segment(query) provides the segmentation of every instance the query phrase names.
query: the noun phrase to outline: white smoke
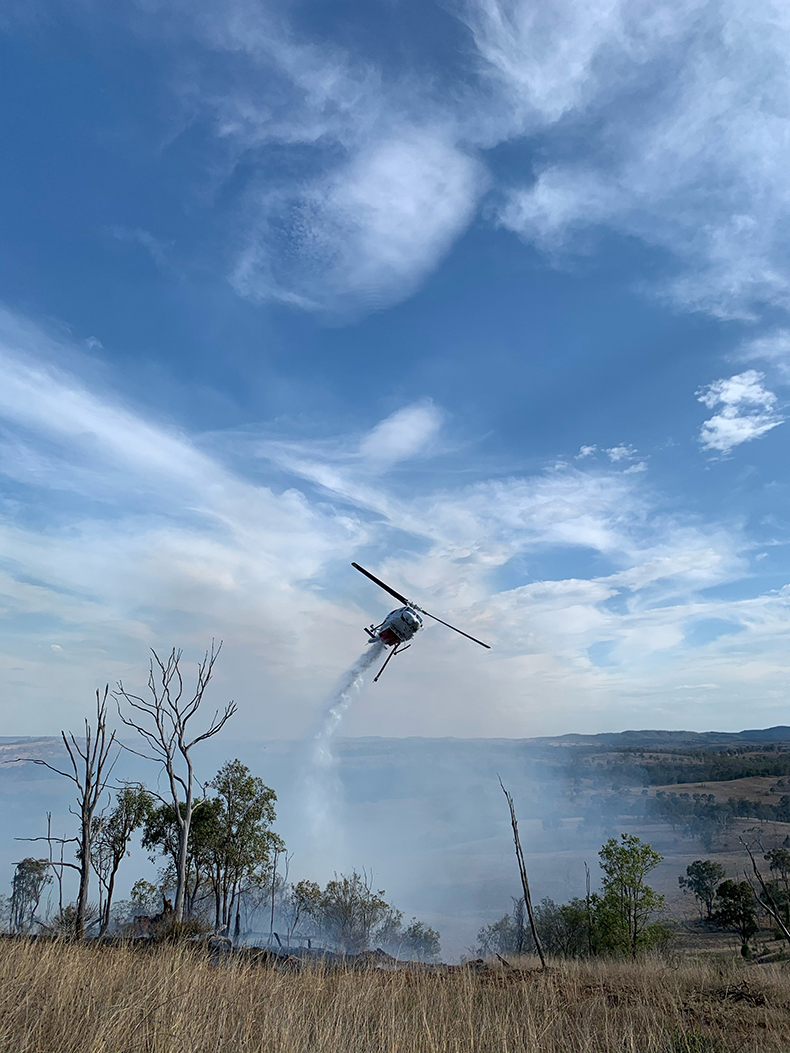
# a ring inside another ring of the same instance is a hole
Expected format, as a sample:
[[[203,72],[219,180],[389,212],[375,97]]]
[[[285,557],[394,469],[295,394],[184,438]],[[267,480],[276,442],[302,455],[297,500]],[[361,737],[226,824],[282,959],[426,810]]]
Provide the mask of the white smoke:
[[[367,672],[384,654],[386,646],[378,640],[369,645],[360,657],[343,675],[324,703],[317,721],[317,729],[312,737],[306,789],[306,806],[313,841],[316,849],[334,849],[335,858],[343,839],[338,820],[339,791],[333,747],[333,742],[354,699],[360,692]]]

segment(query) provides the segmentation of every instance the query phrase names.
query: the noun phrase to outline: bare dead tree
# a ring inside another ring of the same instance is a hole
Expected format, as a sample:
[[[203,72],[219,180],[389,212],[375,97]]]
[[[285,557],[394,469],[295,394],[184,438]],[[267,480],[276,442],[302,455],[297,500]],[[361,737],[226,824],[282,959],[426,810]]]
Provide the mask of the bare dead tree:
[[[190,723],[197,714],[212,676],[214,665],[223,644],[215,647],[213,643],[198,666],[196,685],[192,695],[185,695],[180,663],[183,652],[174,648],[165,661],[152,649],[148,681],[149,697],[145,698],[127,691],[121,681],[115,694],[120,719],[127,726],[135,730],[145,742],[148,752],[140,752],[124,746],[131,752],[161,765],[167,776],[173,813],[178,829],[178,853],[176,863],[176,891],[174,915],[176,921],[183,921],[187,872],[188,846],[194,803],[194,770],[191,751],[199,743],[217,734],[237,709],[234,701],[227,703],[222,712],[216,710],[207,730],[195,735],[191,732]],[[129,712],[123,713],[121,701],[127,705]]]
[[[66,838],[53,836],[51,830],[52,813],[47,811],[47,835],[31,838],[17,837],[13,839],[20,841],[46,841],[48,845],[48,864],[55,874],[58,887],[58,904],[59,916],[63,916],[63,872],[64,868],[79,870],[78,865],[64,860],[65,845],[79,842],[77,837]],[[59,845],[60,860],[56,860],[53,855],[53,844]]]
[[[741,837],[738,838],[749,856],[755,876],[759,885],[759,892],[749,874],[745,875],[754,892],[756,899],[777,924],[785,938],[790,941],[790,930],[785,922],[769,888],[766,884],[758,867],[753,853],[750,847]]]
[[[533,938],[541,963],[542,969],[546,968],[545,956],[537,929],[530,893],[526,867],[518,829],[518,825],[512,795],[506,790],[500,776],[497,778],[508,803],[510,814],[516,854],[521,880],[525,904],[527,909]]]
[[[64,859],[64,846],[67,841],[74,839],[57,838],[53,838],[51,832],[51,826],[52,814],[49,810],[46,814],[47,818],[47,830],[46,841],[48,842],[49,860],[50,868],[55,872],[58,889],[58,906],[59,914],[62,915],[63,909],[63,868],[65,864]],[[60,855],[60,859],[58,863],[53,857],[53,843],[59,843]]]
[[[277,883],[277,870],[278,858],[280,853],[279,848],[275,846],[273,854],[272,876],[271,883],[271,899],[270,922],[269,947],[271,946],[274,929],[273,929],[275,913],[275,899]]]
[[[96,726],[94,730],[86,717],[84,745],[80,743],[72,733],[60,732],[71,766],[71,770],[61,770],[43,759],[25,758],[31,762],[40,765],[73,782],[77,790],[77,810],[69,809],[79,820],[79,829],[75,839],[52,838],[49,820],[47,837],[19,839],[22,840],[47,840],[50,847],[49,866],[62,876],[63,867],[75,869],[80,877],[76,905],[74,934],[78,939],[84,937],[90,879],[92,846],[95,829],[94,818],[118,756],[109,760],[115,740],[115,731],[107,738],[107,701],[110,688],[106,685],[103,694],[96,689]],[[62,846],[73,840],[77,844],[77,865],[67,862],[62,859]],[[59,862],[52,860],[51,847],[53,842],[61,844],[61,858]]]
[[[593,955],[593,919],[590,869],[585,860],[584,864],[585,874],[585,905],[587,925],[588,954],[591,959]]]

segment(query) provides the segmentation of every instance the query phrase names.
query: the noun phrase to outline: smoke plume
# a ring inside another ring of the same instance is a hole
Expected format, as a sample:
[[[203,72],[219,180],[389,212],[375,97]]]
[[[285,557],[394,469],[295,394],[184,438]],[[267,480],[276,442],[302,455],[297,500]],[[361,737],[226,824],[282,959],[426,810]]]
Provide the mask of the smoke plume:
[[[381,640],[369,644],[363,653],[343,675],[324,703],[317,721],[317,729],[312,737],[307,784],[307,811],[313,839],[316,847],[332,847],[336,850],[341,839],[337,821],[338,787],[333,742],[354,699],[360,692],[364,682],[366,672],[382,657],[386,649]]]

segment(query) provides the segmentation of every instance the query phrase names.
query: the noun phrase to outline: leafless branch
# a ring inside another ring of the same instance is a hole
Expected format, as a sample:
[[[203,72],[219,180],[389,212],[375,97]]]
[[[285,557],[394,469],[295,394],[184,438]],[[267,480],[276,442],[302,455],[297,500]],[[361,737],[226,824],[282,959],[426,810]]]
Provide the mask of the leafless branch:
[[[62,771],[42,759],[36,758],[16,758],[10,763],[31,763],[43,766],[47,768],[56,774],[69,779],[75,781],[73,776],[67,772]]]
[[[751,886],[759,903],[773,918],[778,925],[785,938],[790,942],[790,930],[784,921],[777,905],[759,870],[753,852],[743,839],[739,836],[739,840],[744,847],[751,861],[754,874],[765,898],[762,898],[755,888],[753,883],[748,874],[745,875]]]
[[[53,837],[49,835],[41,835],[43,836],[31,837],[15,837],[14,841],[24,841],[28,842],[41,841],[45,841],[59,844],[78,843],[79,839],[78,837],[64,838]]]
[[[236,704],[231,701],[221,710],[216,710],[206,729],[196,734],[190,734],[190,723],[197,714],[212,676],[215,663],[222,647],[213,642],[198,665],[195,689],[191,696],[185,695],[184,682],[180,666],[182,652],[174,647],[165,658],[152,649],[149,667],[147,697],[128,691],[120,681],[114,696],[121,722],[138,733],[145,744],[146,754],[125,746],[129,751],[161,764],[169,784],[170,800],[179,834],[175,915],[180,920],[183,916],[186,875],[187,845],[194,801],[195,776],[191,751],[193,747],[217,734],[236,711]],[[185,805],[182,814],[180,797]]]
[[[61,738],[72,769],[62,770],[40,758],[30,758],[31,762],[38,764],[75,784],[77,809],[69,808],[70,812],[79,818],[79,832],[75,838],[53,838],[51,834],[51,816],[48,814],[48,833],[46,837],[19,839],[24,840],[46,840],[50,847],[49,866],[59,875],[64,867],[78,871],[80,876],[77,903],[76,932],[81,936],[84,932],[90,876],[94,818],[121,750],[114,753],[115,733],[107,734],[107,703],[110,685],[106,685],[103,692],[96,690],[96,722],[94,728],[86,717],[84,724],[84,741],[78,740],[74,734],[61,731]],[[77,864],[65,862],[62,857],[63,846],[68,843],[77,843]],[[58,863],[52,859],[52,843],[61,845],[61,859]]]

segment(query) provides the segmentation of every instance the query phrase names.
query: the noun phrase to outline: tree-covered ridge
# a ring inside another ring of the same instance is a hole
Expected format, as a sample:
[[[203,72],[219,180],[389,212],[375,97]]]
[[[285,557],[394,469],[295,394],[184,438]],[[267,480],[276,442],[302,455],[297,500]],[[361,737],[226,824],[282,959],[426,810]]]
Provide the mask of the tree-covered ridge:
[[[745,778],[790,776],[790,748],[777,747],[757,752],[751,750],[716,750],[679,752],[674,750],[665,754],[657,750],[635,752],[629,751],[603,755],[596,753],[587,754],[572,768],[583,775],[597,779],[615,780],[627,785],[657,786],[691,782],[722,782]]]

